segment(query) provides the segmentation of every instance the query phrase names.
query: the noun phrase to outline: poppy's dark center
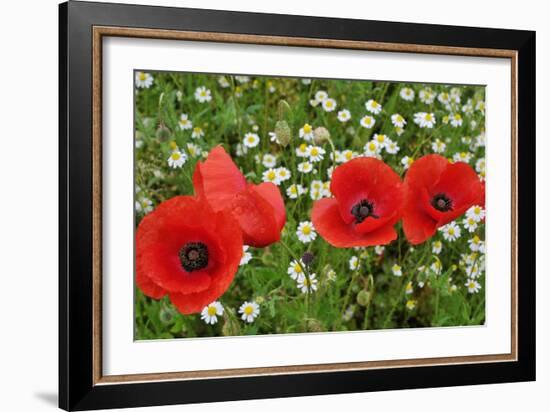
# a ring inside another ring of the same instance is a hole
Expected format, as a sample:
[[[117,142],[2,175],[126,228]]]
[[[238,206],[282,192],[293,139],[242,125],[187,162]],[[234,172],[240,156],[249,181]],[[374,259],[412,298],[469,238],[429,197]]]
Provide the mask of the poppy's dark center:
[[[453,209],[452,204],[452,200],[443,193],[437,193],[432,199],[432,206],[439,211],[444,212],[446,212]]]
[[[203,243],[199,242],[189,242],[182,247],[179,252],[179,257],[181,265],[186,271],[190,272],[201,269],[205,268],[208,264],[209,255],[207,246]]]
[[[373,203],[365,199],[363,199],[352,207],[351,213],[355,218],[357,223],[362,223],[365,219],[369,217],[378,218],[374,213],[374,207]]]

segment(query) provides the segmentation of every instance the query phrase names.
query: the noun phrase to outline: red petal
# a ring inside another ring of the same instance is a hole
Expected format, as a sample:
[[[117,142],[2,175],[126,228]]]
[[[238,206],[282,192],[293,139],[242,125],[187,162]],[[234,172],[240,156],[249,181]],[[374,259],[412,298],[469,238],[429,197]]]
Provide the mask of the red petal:
[[[286,221],[286,212],[284,202],[278,187],[270,182],[265,182],[260,184],[253,187],[253,189],[269,203],[272,205],[279,230],[282,229]]]
[[[246,181],[243,175],[222,146],[218,146],[211,150],[206,161],[197,163],[193,177],[194,188],[198,196],[205,196],[212,208],[216,211],[221,210],[229,204],[235,195],[246,188]]]
[[[403,229],[408,240],[413,244],[420,244],[435,234],[436,229],[454,220],[460,216],[470,207],[480,201],[483,196],[483,188],[475,171],[468,164],[459,162],[452,164],[444,157],[437,155],[427,155],[415,161],[405,176],[406,205],[403,214]],[[453,210],[446,212],[442,212],[434,208],[431,203],[431,198],[440,192],[446,195],[452,200]]]
[[[218,298],[228,287],[237,271],[242,253],[242,236],[238,223],[229,212],[215,212],[202,200],[188,196],[178,196],[162,203],[141,221],[136,234],[136,282],[145,294],[157,299],[167,293],[179,295],[192,295],[209,297],[216,293]],[[207,245],[210,259],[206,268],[198,271],[188,272],[182,268],[179,258],[179,249],[188,242],[201,242]],[[203,307],[211,302],[205,300]]]
[[[401,208],[403,200],[401,180],[398,174],[389,166],[380,160],[368,157],[361,157],[352,160],[336,168],[331,181],[331,191],[338,200],[341,217],[347,223],[352,223],[355,219],[351,213],[352,207],[365,198],[374,203],[375,213],[380,219],[392,215]],[[373,228],[380,227],[372,222]]]
[[[322,199],[314,203],[311,216],[313,224],[317,231],[327,242],[333,246],[341,248],[360,246],[367,246],[384,245],[389,243],[397,238],[397,233],[391,224],[367,233],[361,233],[354,229],[354,225],[343,221],[339,210],[338,201],[333,198],[330,199]]]
[[[230,208],[233,215],[239,222],[243,235],[243,240],[244,244],[256,247],[264,247],[280,240],[281,220],[280,214],[276,214],[274,206],[263,195],[270,189],[263,188],[258,191],[258,186],[250,185],[245,190],[237,194],[231,203]]]

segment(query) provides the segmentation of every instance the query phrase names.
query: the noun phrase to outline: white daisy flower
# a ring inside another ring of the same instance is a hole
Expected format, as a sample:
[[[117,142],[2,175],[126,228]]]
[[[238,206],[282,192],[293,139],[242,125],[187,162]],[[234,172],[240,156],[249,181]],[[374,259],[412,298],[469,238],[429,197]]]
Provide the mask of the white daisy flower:
[[[381,148],[379,144],[376,140],[372,140],[368,142],[367,142],[364,147],[364,154],[367,156],[376,156],[380,153]]]
[[[457,152],[459,153],[455,153],[452,158],[454,162],[460,162],[469,163],[473,155],[469,152]]]
[[[413,299],[408,299],[406,303],[406,308],[411,311],[415,309],[417,304],[417,301]]]
[[[374,250],[375,250],[376,255],[380,256],[384,253],[385,247],[383,246],[375,246]]]
[[[405,293],[408,294],[412,294],[414,291],[412,284],[412,283],[410,280],[406,285],[405,289]]]
[[[281,181],[278,174],[276,169],[272,168],[269,168],[262,173],[262,181],[265,182],[270,182],[276,185],[280,185]]]
[[[293,260],[290,264],[287,270],[288,275],[294,280],[298,280],[299,277],[303,276],[304,273],[302,268],[304,265],[302,261]]]
[[[486,213],[484,209],[480,206],[478,205],[474,205],[466,211],[466,215],[469,219],[470,217],[473,219],[477,222],[479,222],[485,217]]]
[[[386,145],[385,147],[385,151],[390,154],[396,154],[399,152],[400,148],[394,141],[389,140]]]
[[[376,121],[372,116],[368,115],[365,116],[360,119],[360,125],[365,128],[370,129],[373,127],[376,122]]]
[[[400,96],[403,100],[408,101],[412,101],[413,99],[414,101],[415,93],[413,89],[409,87],[403,87],[400,91]]]
[[[408,168],[414,163],[414,159],[407,156],[405,156],[401,159],[401,163],[403,166],[404,170],[410,169]]]
[[[484,250],[484,242],[476,235],[474,235],[470,240],[469,238],[468,243],[470,248],[473,252],[477,252],[481,250]]]
[[[284,167],[278,167],[278,168],[274,170],[276,171],[279,181],[281,182],[289,180],[291,178],[291,174],[290,170]]]
[[[323,109],[327,112],[331,112],[335,110],[337,106],[337,105],[336,101],[332,98],[326,98],[326,99],[322,101],[322,105]]]
[[[332,195],[331,191],[330,190],[330,181],[327,181],[323,183],[323,190],[322,188],[323,196],[326,197],[331,197]]]
[[[481,287],[481,285],[475,280],[471,278],[467,280],[465,284],[464,284],[467,289],[468,293],[472,294],[477,293],[480,291]]]
[[[351,114],[349,110],[345,109],[344,109],[340,111],[339,111],[337,115],[338,120],[343,123],[344,123],[350,120],[351,118]]]
[[[386,144],[391,140],[384,134],[374,134],[372,140],[376,141],[378,144],[380,148],[386,147]]]
[[[402,129],[407,123],[406,121],[401,114],[397,113],[396,113],[391,116],[391,121],[394,126]]]
[[[217,317],[223,315],[224,309],[219,301],[214,301],[202,309],[201,314],[201,319],[207,324],[213,325],[217,323],[218,319]]]
[[[202,151],[201,147],[193,143],[188,143],[186,144],[188,153],[193,157],[198,157],[201,155]]]
[[[477,160],[475,165],[475,169],[481,176],[485,176],[486,170],[486,162],[485,158],[481,158]]]
[[[309,275],[309,279],[304,275],[303,275],[298,278],[297,285],[300,290],[305,294],[306,293],[310,293],[317,290],[318,279],[317,281],[316,276],[316,275],[317,274],[313,273]]]
[[[148,88],[152,85],[154,80],[153,76],[148,73],[137,71],[135,74],[135,83],[137,88]]]
[[[272,168],[276,166],[276,158],[274,155],[270,154],[264,154],[262,157],[262,165],[267,168]]]
[[[375,114],[375,115],[380,113],[382,110],[382,105],[375,100],[371,99],[369,99],[365,104],[366,110],[371,113]]]
[[[456,128],[462,126],[463,122],[462,116],[458,113],[456,113],[450,117],[450,122],[452,126]]]
[[[301,80],[302,84],[306,85],[310,85],[311,83],[311,79],[306,78],[302,78]]]
[[[187,155],[184,153],[176,149],[172,152],[170,156],[167,160],[170,167],[175,169],[176,168],[180,168],[186,163],[187,159]]]
[[[316,102],[320,103],[327,99],[328,98],[328,94],[327,92],[323,90],[320,90],[315,93],[315,98],[314,96]]]
[[[197,101],[201,103],[210,102],[212,98],[211,95],[211,91],[204,86],[200,86],[202,87],[198,87],[195,91],[194,96]]]
[[[180,115],[179,124],[180,129],[183,130],[187,130],[192,128],[193,126],[192,122],[188,117],[188,115],[183,113],[183,114]]]
[[[225,76],[219,76],[218,79],[218,84],[219,84],[221,88],[226,88],[230,87],[230,83],[229,82]]]
[[[299,240],[303,243],[309,243],[317,238],[317,234],[313,225],[311,221],[303,221],[299,223],[296,233]]]
[[[475,219],[474,219],[471,217],[467,217],[463,219],[463,224],[464,228],[468,230],[471,234],[472,233],[477,229],[478,225],[478,224]]]
[[[435,261],[430,266],[430,270],[436,275],[440,275],[442,271],[442,265],[439,259]]]
[[[442,242],[437,240],[432,243],[432,253],[436,254],[436,255],[440,254],[440,253],[442,249]]]
[[[149,199],[145,197],[141,197],[141,198],[135,201],[135,208],[136,212],[141,213],[147,214],[153,210],[153,202]]]
[[[297,167],[299,171],[306,174],[311,172],[313,170],[313,166],[311,162],[306,161],[304,162],[299,163]]]
[[[347,149],[341,152],[341,162],[338,163],[343,163],[344,163],[356,157],[354,152],[348,149]],[[338,158],[337,161],[338,162]]]
[[[444,105],[450,104],[451,98],[448,92],[441,92],[438,96],[438,101]]]
[[[259,136],[255,133],[248,132],[250,133],[246,133],[243,139],[243,143],[245,147],[249,148],[253,148],[259,145],[260,140]]]
[[[246,265],[252,258],[252,254],[247,250],[249,250],[249,246],[247,245],[243,245],[243,249],[242,256],[240,262],[240,266]]]
[[[352,256],[349,260],[349,266],[350,270],[354,271],[359,269],[360,265],[360,262],[358,257],[356,256]]]
[[[250,81],[250,77],[249,76],[237,75],[239,76],[235,76],[235,78],[239,83],[244,84],[249,82]]]
[[[296,156],[304,158],[309,156],[309,148],[311,147],[304,143],[301,143],[296,149]]]
[[[192,132],[191,137],[194,139],[200,138],[204,136],[204,132],[202,128],[200,127],[194,127]]]
[[[421,128],[433,128],[436,122],[436,118],[434,114],[433,113],[419,112],[414,114],[414,123],[415,123]]]
[[[440,139],[436,139],[432,144],[432,148],[433,152],[438,153],[443,153],[446,149],[446,144],[442,141]]]
[[[302,195],[306,193],[306,189],[301,185],[299,184],[293,184],[286,189],[287,196],[291,199],[295,199]]]
[[[325,151],[322,147],[316,146],[310,146],[309,149],[309,160],[312,162],[317,162],[321,161],[324,157]]]
[[[421,101],[422,102],[429,105],[433,103],[435,96],[434,92],[429,88],[424,88],[426,89],[422,89],[419,93],[419,97]]]
[[[459,226],[454,222],[450,222],[450,223],[440,228],[439,230],[442,231],[444,239],[448,241],[453,242],[458,239],[461,235],[461,231]]]
[[[402,269],[400,265],[396,264],[394,264],[391,268],[392,271],[394,276],[401,277],[403,273],[402,274]]]
[[[319,180],[313,180],[310,185],[310,196],[312,200],[318,200],[322,198],[323,196],[323,182]]]
[[[313,128],[310,124],[306,123],[299,130],[299,137],[307,141],[312,141],[313,137],[314,137]]]
[[[255,318],[259,316],[260,312],[260,308],[258,304],[255,302],[251,302],[245,301],[240,307],[238,311],[241,315],[241,319],[246,322],[248,323],[252,323],[255,319]]]

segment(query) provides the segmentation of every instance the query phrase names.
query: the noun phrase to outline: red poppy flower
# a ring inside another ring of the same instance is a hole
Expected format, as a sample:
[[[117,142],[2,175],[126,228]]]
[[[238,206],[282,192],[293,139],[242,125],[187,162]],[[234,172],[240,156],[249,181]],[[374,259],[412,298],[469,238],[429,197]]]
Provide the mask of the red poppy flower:
[[[403,214],[403,226],[405,234],[411,244],[420,244],[435,234],[437,228],[447,224],[461,215],[470,207],[483,201],[484,193],[483,186],[477,174],[468,164],[462,162],[450,163],[445,157],[433,154],[424,156],[413,163],[407,173],[404,180],[406,197],[406,203]]]
[[[286,215],[284,203],[278,188],[272,183],[267,182],[256,185],[247,182],[244,176],[229,156],[220,145],[211,150],[205,162],[198,162],[194,172],[193,179],[194,187],[197,195],[206,199],[214,211],[229,210],[239,222],[243,235],[244,244],[256,247],[264,247],[275,242],[279,241],[281,232],[286,220]]]
[[[158,300],[167,294],[174,305],[184,314],[197,313],[224,293],[232,281],[237,270],[242,256],[242,235],[237,222],[228,211],[215,212],[202,200],[189,196],[176,196],[162,203],[152,212],[144,217],[138,227],[136,237],[136,283],[145,295]]]
[[[327,242],[336,247],[346,247],[384,245],[397,238],[397,234],[393,226],[400,218],[404,198],[400,176],[385,163],[375,158],[361,157],[352,160],[336,168],[333,174],[330,188],[335,198],[316,200],[312,212],[312,221],[317,231]]]

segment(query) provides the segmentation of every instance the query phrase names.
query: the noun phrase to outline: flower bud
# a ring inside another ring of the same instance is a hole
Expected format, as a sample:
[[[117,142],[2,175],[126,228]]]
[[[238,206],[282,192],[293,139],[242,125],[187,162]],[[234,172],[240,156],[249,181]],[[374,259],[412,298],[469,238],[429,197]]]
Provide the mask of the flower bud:
[[[366,290],[364,289],[360,291],[357,296],[357,303],[362,306],[364,307],[368,305],[370,300],[370,293]]]
[[[290,127],[286,121],[284,120],[280,120],[282,121],[277,121],[275,127],[275,131],[276,139],[277,143],[284,147],[285,147],[290,143],[291,137],[291,131]]]
[[[308,266],[313,262],[314,258],[314,254],[310,252],[305,252],[302,256],[301,261],[307,266]]]
[[[328,130],[324,127],[318,127],[314,129],[314,136],[313,140],[316,145],[321,145],[328,141],[330,138],[330,134]]]
[[[170,137],[171,135],[171,131],[165,125],[161,123],[158,128],[156,132],[156,135],[157,139],[161,142],[167,141]]]

